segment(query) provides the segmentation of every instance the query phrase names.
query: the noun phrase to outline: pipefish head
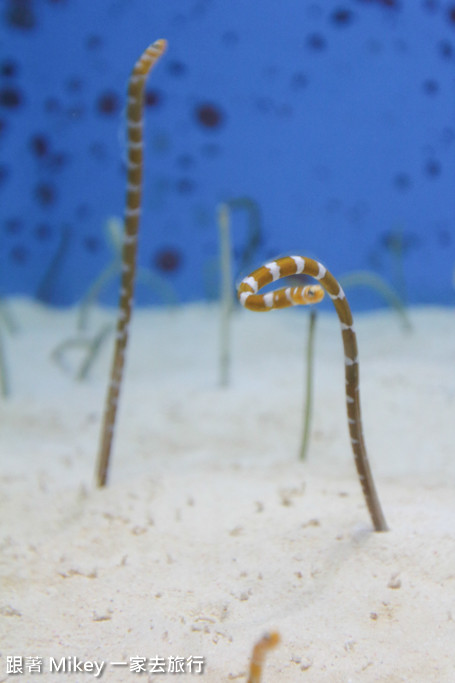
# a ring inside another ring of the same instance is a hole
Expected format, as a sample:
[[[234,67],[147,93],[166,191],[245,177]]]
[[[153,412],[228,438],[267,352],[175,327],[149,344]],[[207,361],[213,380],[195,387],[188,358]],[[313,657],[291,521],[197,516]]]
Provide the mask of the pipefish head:
[[[305,305],[310,304],[314,304],[320,302],[324,297],[324,290],[321,285],[314,284],[301,287],[295,287],[292,293],[292,297],[295,303]]]

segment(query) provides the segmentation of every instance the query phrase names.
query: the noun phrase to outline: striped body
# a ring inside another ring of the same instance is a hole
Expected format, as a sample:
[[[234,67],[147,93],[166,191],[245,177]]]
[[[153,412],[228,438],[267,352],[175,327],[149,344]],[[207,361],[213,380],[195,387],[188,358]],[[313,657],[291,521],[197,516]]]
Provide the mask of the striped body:
[[[143,161],[143,104],[146,79],[151,69],[164,52],[167,45],[165,40],[158,40],[147,48],[135,65],[129,80],[127,106],[128,151],[127,174],[127,189],[124,222],[124,234],[122,256],[122,273],[114,355],[104,417],[104,421],[97,467],[97,486],[104,486],[106,481],[115,423],[118,401],[123,374],[126,347],[128,338],[128,330],[133,305],[136,265],[137,243],[141,204]]]
[[[321,285],[332,300],[338,315],[341,327],[345,361],[346,401],[348,422],[351,444],[358,474],[366,502],[376,531],[386,531],[387,527],[374,484],[364,442],[360,407],[359,386],[359,368],[357,342],[351,311],[342,287],[329,271],[320,263],[312,259],[296,256],[291,256],[278,259],[263,266],[242,280],[238,289],[239,300],[246,308],[256,311],[265,311],[301,303],[313,303],[322,299]],[[262,295],[256,293],[264,286],[283,277],[296,274],[305,274],[315,278],[320,284],[304,288],[285,288]],[[308,293],[311,288],[316,291]]]

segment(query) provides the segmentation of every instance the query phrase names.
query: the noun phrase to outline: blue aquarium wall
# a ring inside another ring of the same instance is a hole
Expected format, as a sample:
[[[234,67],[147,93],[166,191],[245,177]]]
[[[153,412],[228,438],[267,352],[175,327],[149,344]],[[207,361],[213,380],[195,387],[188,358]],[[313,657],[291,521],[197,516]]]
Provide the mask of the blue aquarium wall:
[[[105,227],[112,217],[122,217],[125,191],[125,92],[131,67],[149,42],[166,37],[170,47],[149,78],[145,106],[145,174],[139,257],[142,272],[154,277],[138,283],[137,299],[140,304],[214,299],[219,291],[218,236],[215,209],[220,202],[242,198],[244,204],[232,212],[235,279],[274,257],[294,252],[319,259],[338,277],[353,270],[368,270],[384,278],[407,303],[449,304],[454,302],[453,271],[455,260],[455,3],[432,0],[260,0],[0,0],[0,293],[28,295],[57,306],[76,303],[116,254]],[[384,304],[374,292],[356,290],[351,297],[360,308]],[[100,299],[105,303],[116,303],[118,282],[111,282]],[[255,240],[249,241],[250,217],[255,217]]]

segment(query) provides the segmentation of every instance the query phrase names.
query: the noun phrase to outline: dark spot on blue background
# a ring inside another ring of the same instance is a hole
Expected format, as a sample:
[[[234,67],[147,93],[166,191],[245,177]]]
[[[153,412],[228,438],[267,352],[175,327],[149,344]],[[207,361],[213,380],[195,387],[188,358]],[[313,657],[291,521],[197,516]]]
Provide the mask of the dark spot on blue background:
[[[439,9],[439,0],[424,0],[422,4],[423,9],[430,13],[436,13]]]
[[[349,10],[345,8],[338,8],[331,14],[331,19],[334,24],[338,26],[345,26],[351,23],[353,19],[353,13]]]
[[[106,146],[103,142],[95,141],[90,144],[89,148],[89,152],[91,156],[92,156],[99,161],[105,161],[107,154],[107,150]]]
[[[0,164],[0,185],[4,185],[2,184],[7,180],[9,173],[9,169],[6,165],[2,164],[1,166]]]
[[[447,10],[448,18],[449,22],[455,24],[455,5],[450,5]]]
[[[56,113],[60,111],[61,107],[60,103],[58,99],[54,97],[48,97],[44,102],[44,109],[46,113],[51,114]]]
[[[434,95],[438,93],[439,89],[439,85],[437,81],[433,79],[427,79],[423,82],[422,86],[425,93],[429,95]]]
[[[326,46],[326,41],[323,35],[318,33],[313,33],[308,35],[306,39],[306,44],[308,48],[314,51],[321,51],[325,50]]]
[[[50,148],[50,144],[48,139],[46,135],[38,133],[32,136],[29,142],[29,146],[32,153],[35,157],[40,158],[46,157],[48,155]]]
[[[405,173],[398,173],[395,177],[393,182],[396,188],[401,191],[405,191],[409,189],[411,185],[411,180],[409,175]]]
[[[85,250],[91,253],[95,253],[95,252],[99,251],[101,245],[100,242],[99,238],[98,238],[94,236],[86,236],[85,238],[84,236],[82,243]]]
[[[5,78],[12,78],[17,76],[18,72],[18,66],[16,62],[12,59],[6,59],[1,62],[0,67],[0,75]]]
[[[33,10],[33,5],[31,0],[9,0],[6,8],[5,15],[6,22],[12,27],[27,30],[33,29],[36,25],[36,16]]]
[[[216,104],[210,103],[204,103],[197,106],[195,112],[197,121],[202,127],[210,129],[218,129],[224,122],[224,115],[221,109]]]
[[[119,96],[115,91],[109,90],[111,91],[106,91],[99,96],[97,102],[96,106],[99,113],[103,115],[109,116],[118,113],[121,107],[121,104]]]
[[[182,77],[186,75],[187,69],[186,65],[181,61],[175,60],[171,60],[167,66],[167,70],[169,74],[174,77]]]
[[[0,106],[10,109],[14,109],[20,106],[23,102],[23,98],[20,89],[10,86],[6,86],[0,89]]]
[[[448,41],[444,40],[441,40],[438,44],[438,51],[442,58],[447,59],[451,59],[453,56],[453,48],[452,44]]]
[[[90,34],[86,39],[86,43],[85,41],[86,48],[90,50],[94,50],[100,48],[103,42],[102,37],[96,34]]]
[[[439,161],[435,159],[431,159],[426,162],[425,167],[425,173],[429,176],[434,178],[435,177],[439,176],[441,173],[441,165]]]
[[[404,253],[417,246],[420,240],[415,233],[403,233],[399,231],[390,230],[385,232],[380,236],[380,240],[383,247],[389,251],[394,252],[400,252]]]
[[[44,242],[50,239],[52,235],[52,230],[51,226],[47,223],[40,223],[35,227],[34,231],[34,235],[36,239],[40,242]]]
[[[375,4],[386,8],[393,9],[400,9],[400,4],[398,0],[357,0],[358,2],[362,2],[365,4]]]
[[[159,270],[163,272],[170,273],[179,270],[182,264],[182,253],[178,248],[172,247],[164,247],[156,252],[153,258],[153,265]]]
[[[275,109],[277,116],[281,118],[287,118],[293,115],[293,109],[291,105],[287,103],[283,103],[278,105],[277,105]]]
[[[191,179],[187,178],[180,178],[176,183],[176,189],[178,193],[183,194],[188,194],[192,193],[195,189],[195,183]]]
[[[291,87],[296,90],[305,88],[308,84],[308,78],[305,73],[300,72],[296,72],[292,77],[291,80]]]
[[[144,101],[146,107],[156,107],[162,104],[163,98],[162,92],[157,89],[148,89],[145,94]]]
[[[82,90],[83,84],[83,82],[81,78],[77,76],[72,76],[66,80],[65,86],[69,93],[78,93]]]
[[[10,259],[14,262],[18,264],[23,264],[27,261],[29,254],[28,249],[23,245],[15,245],[10,251]]]
[[[17,217],[10,217],[5,222],[5,230],[8,234],[15,235],[20,233],[23,229],[23,224],[21,219]]]
[[[0,135],[4,133],[5,130],[7,125],[4,119],[0,119]]]
[[[189,168],[193,166],[194,162],[194,161],[193,157],[189,154],[182,154],[177,157],[176,162],[179,167],[183,170],[189,169]]]
[[[57,172],[61,171],[63,167],[67,165],[70,157],[67,153],[60,151],[59,152],[55,152],[50,155],[46,160],[46,166],[49,170],[53,172]]]
[[[51,183],[47,183],[43,182],[36,185],[34,191],[34,195],[39,204],[40,204],[44,207],[48,207],[55,203],[57,197],[57,193],[55,187]]]

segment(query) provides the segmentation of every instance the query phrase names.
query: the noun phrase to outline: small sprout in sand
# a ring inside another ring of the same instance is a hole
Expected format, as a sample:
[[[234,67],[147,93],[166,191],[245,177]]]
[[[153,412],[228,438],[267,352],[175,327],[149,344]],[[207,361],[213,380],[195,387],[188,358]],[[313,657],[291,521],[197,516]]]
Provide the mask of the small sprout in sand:
[[[278,632],[273,631],[264,635],[254,646],[251,658],[249,672],[248,683],[260,683],[261,679],[264,660],[267,652],[275,647],[279,644],[281,639]]]
[[[396,572],[392,574],[388,583],[387,586],[392,589],[398,589],[401,587],[402,583],[400,578],[399,577],[399,573]]]

